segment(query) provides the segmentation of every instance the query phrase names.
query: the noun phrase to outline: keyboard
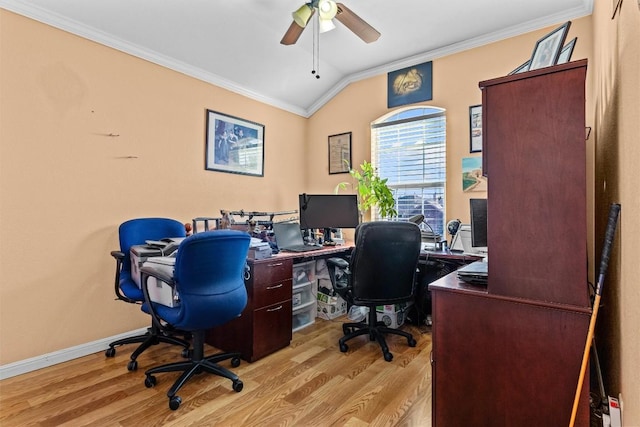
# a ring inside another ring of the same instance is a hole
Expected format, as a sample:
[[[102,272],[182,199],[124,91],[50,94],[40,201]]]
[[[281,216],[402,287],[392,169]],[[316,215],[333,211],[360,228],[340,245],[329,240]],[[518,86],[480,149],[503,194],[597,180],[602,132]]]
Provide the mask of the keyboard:
[[[281,248],[282,251],[297,252],[305,252],[319,250],[324,248],[321,246],[309,245],[302,245],[292,246],[284,248]]]

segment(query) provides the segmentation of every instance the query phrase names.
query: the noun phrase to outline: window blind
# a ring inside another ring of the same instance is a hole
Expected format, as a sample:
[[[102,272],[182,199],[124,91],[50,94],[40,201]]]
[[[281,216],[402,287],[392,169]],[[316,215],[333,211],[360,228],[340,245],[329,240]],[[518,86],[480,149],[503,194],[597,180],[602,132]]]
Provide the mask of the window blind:
[[[425,215],[425,219],[436,233],[444,235],[444,216],[446,173],[446,116],[444,110],[432,107],[428,108],[421,107],[403,110],[371,125],[372,145],[372,162],[380,177],[388,179],[387,183],[394,194],[399,220],[405,220],[414,215],[421,214]],[[379,213],[375,209],[372,213],[372,219],[380,219]]]

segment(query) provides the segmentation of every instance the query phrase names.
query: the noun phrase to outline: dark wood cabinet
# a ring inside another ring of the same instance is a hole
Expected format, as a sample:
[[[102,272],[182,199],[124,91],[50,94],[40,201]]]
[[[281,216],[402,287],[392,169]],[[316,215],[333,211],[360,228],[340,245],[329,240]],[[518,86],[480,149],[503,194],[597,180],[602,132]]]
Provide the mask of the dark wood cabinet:
[[[216,328],[211,329],[208,333],[206,342],[214,347],[227,351],[237,351],[241,353],[243,359],[252,362],[289,345],[292,337],[292,258],[271,258],[260,260],[249,260],[250,270],[250,277],[245,281],[248,295],[248,303],[241,316],[226,324]]]
[[[488,180],[488,285],[479,288],[460,282],[454,273],[432,283],[433,311],[433,426],[502,426],[525,425],[566,426],[570,420],[591,313],[587,277],[587,232],[585,114],[585,84],[587,61],[583,60],[482,82],[483,108],[483,168]],[[588,373],[581,396],[576,425],[589,426]]]

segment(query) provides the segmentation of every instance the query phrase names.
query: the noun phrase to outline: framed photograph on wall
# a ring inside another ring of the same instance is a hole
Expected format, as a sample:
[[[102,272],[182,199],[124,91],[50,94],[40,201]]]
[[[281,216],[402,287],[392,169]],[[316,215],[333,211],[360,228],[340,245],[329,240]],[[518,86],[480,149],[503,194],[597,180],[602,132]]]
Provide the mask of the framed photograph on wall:
[[[572,21],[568,21],[552,31],[536,42],[530,61],[529,70],[533,70],[546,67],[551,66],[556,64],[561,50],[565,42],[566,36]]]
[[[433,71],[432,62],[431,61],[388,73],[388,97],[387,107],[390,108],[420,102],[431,100],[433,98],[432,91],[432,75]]]
[[[482,105],[469,106],[470,139],[470,153],[478,152],[482,152]]]
[[[205,168],[207,170],[256,176],[264,176],[264,125],[210,110],[207,110]]]
[[[348,173],[351,167],[351,143],[352,133],[349,132],[328,136],[328,150],[329,174],[333,174]]]

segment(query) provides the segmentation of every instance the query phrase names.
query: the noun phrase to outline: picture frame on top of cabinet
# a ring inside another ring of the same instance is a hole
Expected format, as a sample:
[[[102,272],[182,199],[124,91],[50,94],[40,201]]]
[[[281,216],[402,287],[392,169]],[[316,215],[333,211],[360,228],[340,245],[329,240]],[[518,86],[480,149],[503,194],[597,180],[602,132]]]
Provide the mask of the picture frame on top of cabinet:
[[[470,153],[482,152],[482,105],[469,106],[470,139]]]
[[[558,58],[557,63],[558,64],[563,64],[569,62],[571,58],[573,50],[577,41],[577,37],[575,37],[563,47]]]
[[[566,38],[567,33],[571,25],[571,21],[567,21],[562,25],[552,31],[537,41],[531,57],[529,70],[535,70],[541,68],[548,67],[556,64]]]
[[[528,71],[529,69],[530,64],[530,60],[528,60],[522,64],[508,74],[509,75],[511,75]]]

